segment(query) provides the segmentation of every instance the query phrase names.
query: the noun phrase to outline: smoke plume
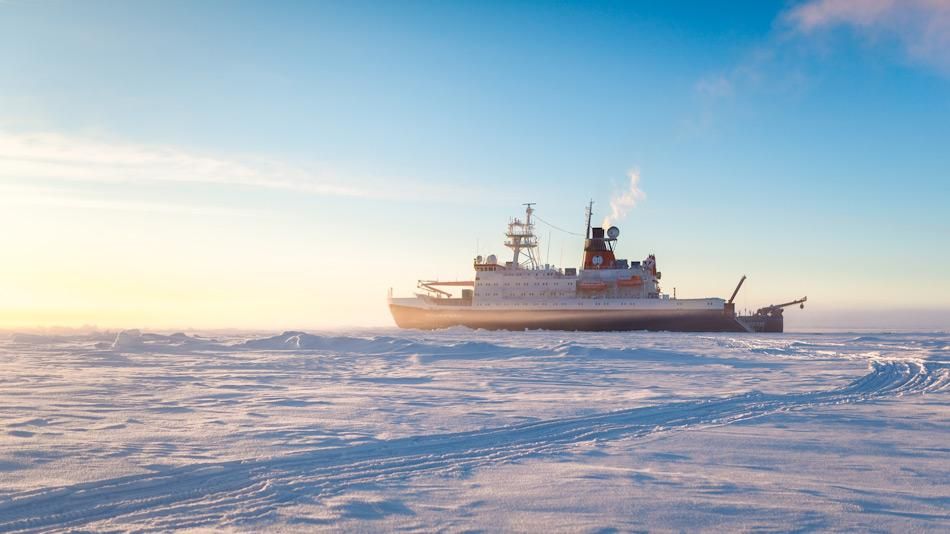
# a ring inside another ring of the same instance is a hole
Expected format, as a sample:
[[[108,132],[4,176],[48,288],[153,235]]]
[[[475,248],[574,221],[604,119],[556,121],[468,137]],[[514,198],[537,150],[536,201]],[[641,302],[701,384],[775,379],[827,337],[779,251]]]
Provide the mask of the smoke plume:
[[[635,169],[628,172],[629,181],[629,185],[628,189],[621,193],[613,196],[610,201],[611,213],[603,219],[602,226],[606,228],[624,218],[629,211],[641,200],[646,197],[644,193],[639,187],[640,173]]]

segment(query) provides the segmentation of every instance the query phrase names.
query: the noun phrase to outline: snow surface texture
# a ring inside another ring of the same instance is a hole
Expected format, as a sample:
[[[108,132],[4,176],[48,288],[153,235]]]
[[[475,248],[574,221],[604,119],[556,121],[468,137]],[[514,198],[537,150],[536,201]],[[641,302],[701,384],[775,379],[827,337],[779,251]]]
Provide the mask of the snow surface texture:
[[[0,342],[0,531],[125,530],[226,527],[235,530],[482,530],[486,531],[773,530],[948,530],[950,519],[950,334],[687,335],[663,333],[498,333],[456,329],[432,333],[389,331],[349,336],[296,333],[256,339],[164,335],[127,331],[117,335],[59,337],[20,334]]]

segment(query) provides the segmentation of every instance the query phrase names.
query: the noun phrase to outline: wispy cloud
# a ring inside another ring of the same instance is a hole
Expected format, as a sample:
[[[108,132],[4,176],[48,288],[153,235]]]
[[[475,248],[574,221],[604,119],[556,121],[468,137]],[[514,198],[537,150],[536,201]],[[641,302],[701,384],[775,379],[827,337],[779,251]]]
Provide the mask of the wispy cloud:
[[[108,198],[92,196],[88,193],[69,188],[0,183],[0,205],[19,206],[67,208],[112,211],[163,214],[213,215],[236,216],[261,215],[252,210],[229,207],[178,203],[171,203],[149,200]]]
[[[942,74],[950,76],[950,0],[809,0],[790,9],[783,17],[795,32],[806,35],[839,27],[847,27],[874,41],[884,37],[896,38],[909,58],[915,62],[937,70]]]
[[[809,86],[809,80],[796,62],[788,57],[787,44],[774,35],[752,47],[734,64],[726,69],[708,74],[697,81],[694,88],[695,92],[704,101],[713,103],[736,96],[740,96],[751,89],[763,89],[773,93],[796,94]]]
[[[376,187],[350,185],[336,176],[281,162],[260,158],[240,158],[211,156],[171,147],[158,147],[69,136],[55,133],[33,133],[25,134],[0,132],[0,179],[43,179],[111,183],[172,182],[215,184],[290,191],[317,195],[359,197],[384,197],[397,193]]]
[[[715,117],[725,104],[735,99],[740,100],[751,92],[764,91],[774,94],[793,95],[799,93],[809,85],[809,81],[802,71],[793,67],[778,69],[774,68],[780,54],[779,47],[771,39],[748,49],[735,64],[718,71],[711,72],[697,80],[693,88],[697,100],[698,108],[679,123],[679,134],[684,137],[706,136],[715,128]]]
[[[685,136],[706,135],[716,122],[712,119],[726,101],[756,92],[794,96],[803,93],[813,86],[813,77],[809,70],[809,59],[826,44],[818,38],[837,29],[848,28],[867,44],[899,45],[911,62],[946,76],[950,76],[950,0],[801,0],[777,15],[771,31],[758,43],[753,46],[732,65],[698,78],[693,88],[699,103],[699,113],[684,120],[680,128]]]
[[[723,74],[717,74],[699,80],[696,85],[696,91],[702,95],[713,98],[720,98],[730,96],[734,93],[734,76]]]

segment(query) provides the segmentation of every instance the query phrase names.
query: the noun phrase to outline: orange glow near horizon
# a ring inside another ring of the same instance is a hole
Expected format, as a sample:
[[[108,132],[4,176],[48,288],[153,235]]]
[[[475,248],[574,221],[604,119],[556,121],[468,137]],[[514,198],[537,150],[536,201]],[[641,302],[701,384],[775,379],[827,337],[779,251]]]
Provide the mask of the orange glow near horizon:
[[[367,200],[314,197],[296,211],[280,209],[281,203],[294,201],[292,194],[280,193],[252,215],[236,211],[187,212],[142,210],[138,204],[118,211],[110,204],[55,205],[11,202],[15,195],[0,196],[0,227],[11,229],[0,234],[0,329],[95,325],[101,328],[206,329],[227,328],[279,330],[393,326],[384,297],[391,286],[397,296],[411,296],[417,279],[471,279],[472,241],[480,240],[482,253],[502,253],[503,206],[488,214],[475,207],[463,216],[448,216],[457,206],[425,205],[411,212],[397,202],[387,202],[384,209],[366,209]],[[746,244],[730,240],[681,242],[670,238],[650,237],[651,241],[665,244],[657,253],[665,291],[684,297],[728,296],[741,274],[750,275],[737,300],[738,309],[747,309],[808,295],[808,311],[950,309],[950,282],[936,262],[923,263],[914,277],[883,279],[876,269],[855,269],[862,255],[827,260],[754,254],[713,263],[708,259],[724,256],[721,249],[746,250]],[[621,220],[622,231],[617,257],[642,258],[649,243]],[[578,266],[581,238],[554,235],[555,251],[562,249],[563,267]],[[356,220],[360,225],[342,228],[339,220]],[[259,196],[241,200],[252,205]],[[877,253],[876,243],[865,254]],[[896,319],[908,315],[895,310]]]

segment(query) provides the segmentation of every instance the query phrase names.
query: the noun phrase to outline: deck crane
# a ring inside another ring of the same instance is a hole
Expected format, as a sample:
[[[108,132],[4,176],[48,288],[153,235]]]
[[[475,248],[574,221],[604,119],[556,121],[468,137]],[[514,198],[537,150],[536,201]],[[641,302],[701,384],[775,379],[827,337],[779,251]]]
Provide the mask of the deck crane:
[[[729,300],[728,301],[729,304],[732,304],[739,291],[747,277],[743,275],[737,285]]]
[[[771,305],[758,309],[755,313],[755,315],[764,316],[768,316],[781,315],[784,308],[789,306],[798,305],[803,309],[804,308],[804,304],[807,300],[807,296],[796,300],[776,305]]]
[[[435,286],[450,286],[455,287],[459,286],[464,287],[474,287],[474,281],[447,281],[425,280],[419,280],[417,284],[418,288],[426,290],[428,292],[434,293],[440,298],[453,296],[450,292],[439,289]]]

